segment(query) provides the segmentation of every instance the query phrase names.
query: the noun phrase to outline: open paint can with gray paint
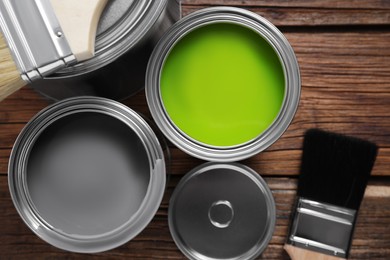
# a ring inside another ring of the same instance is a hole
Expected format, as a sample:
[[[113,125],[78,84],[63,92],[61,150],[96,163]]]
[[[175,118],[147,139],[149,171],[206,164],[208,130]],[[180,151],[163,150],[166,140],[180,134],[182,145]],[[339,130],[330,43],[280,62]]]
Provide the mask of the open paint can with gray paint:
[[[152,219],[160,205],[165,188],[166,176],[164,153],[156,136],[149,125],[136,113],[120,103],[107,99],[91,97],[80,97],[61,101],[43,110],[32,119],[21,132],[14,145],[9,162],[9,187],[14,204],[22,219],[33,232],[45,241],[59,248],[70,251],[88,253],[100,252],[120,246],[130,240],[143,230]]]
[[[145,0],[109,0],[100,18],[95,45],[95,56],[90,59],[65,68],[41,80],[32,83],[32,88],[51,99],[59,100],[71,97],[88,95],[104,97],[116,100],[121,100],[144,88],[147,62],[154,47],[164,32],[181,17],[179,0],[161,0],[157,1]]]
[[[301,86],[298,63],[293,50],[286,38],[277,28],[264,18],[244,9],[229,7],[213,7],[197,11],[183,18],[167,31],[157,45],[149,61],[146,77],[146,95],[151,114],[161,130],[171,142],[190,155],[209,161],[227,162],[242,160],[266,149],[282,135],[292,121],[298,106]]]
[[[261,254],[268,244],[272,236],[276,217],[274,200],[272,194],[265,181],[254,170],[241,164],[235,163],[206,163],[197,167],[185,175],[175,189],[170,201],[168,214],[170,231],[175,242],[184,255],[191,259],[252,259]]]

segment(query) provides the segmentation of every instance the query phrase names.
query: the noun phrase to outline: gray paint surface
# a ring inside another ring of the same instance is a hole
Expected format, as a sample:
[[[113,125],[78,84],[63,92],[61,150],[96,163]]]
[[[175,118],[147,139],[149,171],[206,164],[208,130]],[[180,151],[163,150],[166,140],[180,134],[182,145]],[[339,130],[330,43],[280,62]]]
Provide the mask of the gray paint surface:
[[[93,236],[114,230],[124,224],[139,208],[146,194],[150,178],[148,156],[139,138],[125,123],[112,117],[98,113],[78,113],[63,118],[52,124],[41,133],[32,150],[27,164],[27,184],[31,198],[36,209],[46,222],[58,230],[68,234],[84,236]]]

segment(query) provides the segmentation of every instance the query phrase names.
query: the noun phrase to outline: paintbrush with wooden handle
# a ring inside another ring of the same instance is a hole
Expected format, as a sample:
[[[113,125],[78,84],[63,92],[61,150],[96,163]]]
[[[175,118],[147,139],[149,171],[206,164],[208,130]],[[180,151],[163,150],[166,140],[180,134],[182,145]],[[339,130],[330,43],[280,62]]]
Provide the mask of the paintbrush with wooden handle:
[[[23,86],[35,80],[40,79],[74,62],[88,59],[93,56],[97,25],[101,14],[108,0],[88,0],[83,1],[75,0],[0,0],[0,25],[3,35],[0,35],[0,101]]]
[[[298,186],[297,203],[285,249],[293,260],[333,260],[348,257],[356,218],[377,153],[377,146],[371,142],[347,136],[311,128],[305,135],[301,168]]]

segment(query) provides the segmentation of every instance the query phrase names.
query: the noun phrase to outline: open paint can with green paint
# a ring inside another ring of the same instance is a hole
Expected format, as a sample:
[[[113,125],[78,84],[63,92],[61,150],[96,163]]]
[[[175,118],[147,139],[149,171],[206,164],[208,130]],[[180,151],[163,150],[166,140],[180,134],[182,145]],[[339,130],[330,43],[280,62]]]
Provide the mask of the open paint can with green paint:
[[[165,34],[157,45],[149,61],[146,77],[146,96],[152,115],[162,132],[178,147],[192,156],[211,161],[235,161],[247,158],[267,148],[281,136],[292,120],[298,106],[300,91],[300,77],[298,64],[293,50],[287,40],[277,28],[265,19],[247,10],[229,7],[216,7],[201,10],[191,14],[179,21]]]

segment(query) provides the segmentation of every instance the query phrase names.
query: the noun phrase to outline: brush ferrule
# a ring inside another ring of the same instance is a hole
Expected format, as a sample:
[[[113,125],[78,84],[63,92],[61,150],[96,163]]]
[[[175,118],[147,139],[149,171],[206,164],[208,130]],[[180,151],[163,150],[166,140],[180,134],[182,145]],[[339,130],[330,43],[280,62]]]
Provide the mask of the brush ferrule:
[[[356,210],[346,208],[310,200],[301,197],[298,200],[291,227],[287,242],[295,246],[330,255],[346,258],[351,244],[353,227],[355,222],[356,214]]]
[[[76,61],[74,56],[65,37],[49,0],[31,0],[27,1],[23,0],[0,0],[0,26],[19,70],[23,79],[28,82],[45,77],[56,70]]]

